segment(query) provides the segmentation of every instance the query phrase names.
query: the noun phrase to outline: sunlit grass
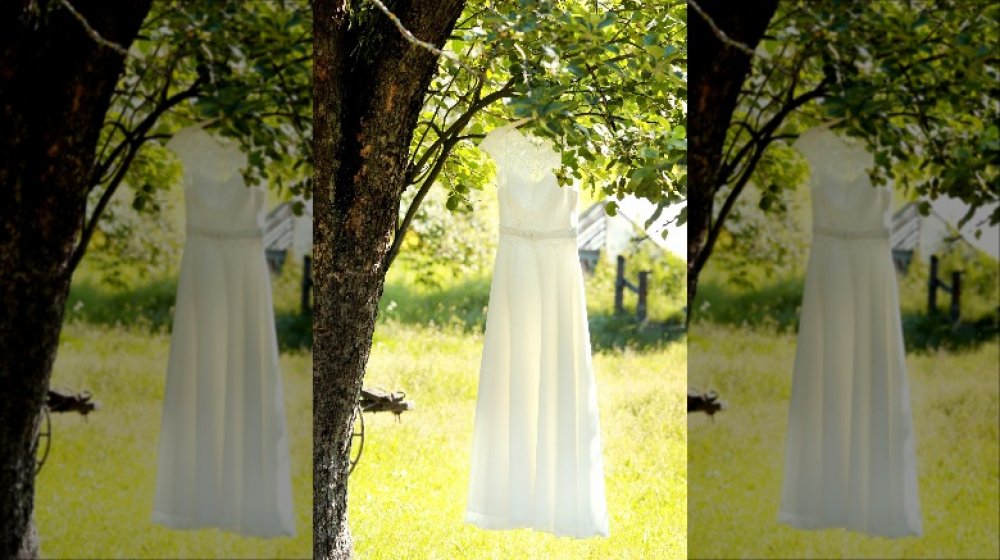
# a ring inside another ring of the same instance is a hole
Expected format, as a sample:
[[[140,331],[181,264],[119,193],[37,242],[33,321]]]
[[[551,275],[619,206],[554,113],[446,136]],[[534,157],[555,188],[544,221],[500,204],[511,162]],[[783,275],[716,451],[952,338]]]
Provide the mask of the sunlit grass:
[[[734,328],[698,322],[691,328],[689,376],[692,387],[717,390],[730,406],[713,421],[703,415],[692,415],[689,421],[689,553],[692,558],[999,558],[1000,552],[1000,441],[998,437],[998,365],[1000,358],[996,339],[962,352],[936,351],[907,355],[917,446],[918,480],[925,536],[891,540],[840,530],[800,531],[775,522],[780,499],[785,437],[795,339],[793,334],[774,335],[771,329]]]
[[[403,266],[394,270],[387,285],[365,384],[406,391],[418,404],[397,423],[392,416],[367,414],[368,432],[363,461],[351,479],[351,524],[360,558],[683,558],[685,554],[686,512],[685,426],[680,404],[685,384],[686,344],[633,328],[619,332],[619,321],[592,321],[595,336],[615,340],[596,354],[611,528],[610,539],[574,540],[526,530],[506,532],[483,531],[462,522],[465,500],[485,304],[488,300],[489,278],[460,279],[437,289],[415,286]],[[53,415],[53,442],[49,458],[39,478],[36,511],[43,556],[70,558],[164,558],[311,557],[311,357],[308,351],[308,325],[298,318],[300,265],[288,266],[273,285],[280,340],[294,351],[282,353],[286,409],[291,434],[294,499],[298,534],[293,538],[262,540],[213,530],[173,531],[149,522],[155,488],[156,449],[163,398],[175,277],[150,277],[126,289],[108,287],[85,263],[71,294],[52,383],[53,387],[91,391],[102,406],[86,420],[76,415]],[[592,315],[610,313],[613,294],[594,281],[587,292]]]
[[[302,352],[280,356],[290,439],[293,494],[297,533],[294,537],[269,540],[245,537],[216,530],[174,531],[150,522],[155,488],[157,443],[161,418],[169,336],[134,327],[130,329],[73,322],[65,325],[51,383],[54,388],[91,391],[101,407],[85,419],[75,414],[52,414],[52,449],[38,478],[35,510],[43,556],[57,558],[167,558],[310,557],[312,548],[312,477],[311,356]]]
[[[415,410],[403,413],[399,422],[390,414],[366,414],[366,438],[362,459],[350,482],[350,519],[359,557],[385,559],[408,558],[523,558],[666,559],[686,557],[686,447],[682,397],[685,387],[686,344],[682,341],[647,351],[611,351],[595,355],[610,521],[611,537],[574,540],[525,529],[512,531],[485,531],[463,522],[482,337],[478,334],[395,323],[379,324],[365,385],[405,391],[416,403]]]

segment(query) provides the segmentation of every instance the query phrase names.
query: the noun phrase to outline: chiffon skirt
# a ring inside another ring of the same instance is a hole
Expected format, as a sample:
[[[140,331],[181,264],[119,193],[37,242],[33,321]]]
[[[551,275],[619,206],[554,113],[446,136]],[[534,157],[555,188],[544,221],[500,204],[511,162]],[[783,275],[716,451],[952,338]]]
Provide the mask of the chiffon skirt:
[[[175,529],[215,527],[248,535],[271,537],[294,534],[287,436],[269,277],[260,239],[212,239],[189,234],[183,257],[175,309],[159,447],[157,481],[153,521]]]
[[[815,235],[810,257],[801,313],[789,416],[783,490],[779,521],[804,529],[838,527],[890,537],[922,534],[909,388],[905,371],[904,350],[895,273],[887,239],[845,240]]]
[[[491,290],[480,376],[474,431],[471,472],[466,520],[485,529],[531,528],[571,537],[608,536],[608,526],[599,421],[581,271],[574,239],[533,240],[502,235],[497,255]]]

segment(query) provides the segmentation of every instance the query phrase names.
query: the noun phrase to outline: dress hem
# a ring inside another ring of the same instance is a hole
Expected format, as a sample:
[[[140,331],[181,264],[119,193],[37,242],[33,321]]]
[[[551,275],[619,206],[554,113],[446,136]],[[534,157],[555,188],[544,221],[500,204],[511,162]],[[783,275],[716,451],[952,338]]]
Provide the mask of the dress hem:
[[[185,530],[218,529],[224,531],[236,533],[245,536],[264,538],[290,537],[295,535],[295,528],[276,531],[260,532],[248,531],[239,526],[222,524],[185,516],[180,516],[154,511],[152,515],[152,522],[174,530]]]
[[[467,510],[464,517],[466,522],[488,530],[504,530],[527,529],[549,533],[561,537],[583,538],[600,537],[609,537],[609,531],[605,529],[596,529],[592,526],[585,528],[576,527],[571,530],[521,523],[512,522],[508,518],[483,514]]]
[[[891,531],[887,532],[877,531],[858,525],[796,514],[781,510],[778,515],[778,522],[802,530],[815,530],[842,529],[874,536],[889,538],[919,537],[923,534],[922,530],[908,529],[902,532]]]

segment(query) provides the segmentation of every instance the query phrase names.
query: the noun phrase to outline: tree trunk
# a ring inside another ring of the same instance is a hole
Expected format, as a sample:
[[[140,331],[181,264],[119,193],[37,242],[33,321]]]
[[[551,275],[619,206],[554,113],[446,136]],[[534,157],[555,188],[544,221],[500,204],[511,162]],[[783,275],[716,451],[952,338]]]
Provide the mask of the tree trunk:
[[[387,17],[368,3],[345,0],[317,0],[314,4],[314,210],[315,214],[314,411],[314,558],[351,558],[353,550],[347,519],[347,481],[354,414],[369,353],[386,271],[384,265],[398,218],[401,195],[404,189],[409,148],[425,94],[436,69],[437,56],[407,42]],[[461,13],[465,0],[418,1],[403,0],[387,4],[417,38],[441,46]]]
[[[713,249],[708,243],[708,235],[712,225],[715,193],[720,189],[722,153],[740,90],[751,69],[751,58],[748,53],[723,43],[702,15],[689,8],[688,26],[689,78],[688,173],[689,183],[688,206],[688,243],[687,316],[689,322],[694,308],[699,276]],[[756,0],[744,2],[703,2],[699,4],[715,23],[716,27],[730,38],[752,48],[756,48],[777,8],[778,0]]]
[[[5,396],[0,419],[0,557],[36,557],[40,553],[32,521],[33,511],[36,433],[57,347],[71,276],[69,262],[84,220],[88,181],[95,156],[96,145],[114,87],[124,68],[122,54],[97,43],[59,2],[5,2],[0,5],[0,390]],[[103,37],[126,47],[132,42],[149,8],[149,1],[74,0],[73,5]]]

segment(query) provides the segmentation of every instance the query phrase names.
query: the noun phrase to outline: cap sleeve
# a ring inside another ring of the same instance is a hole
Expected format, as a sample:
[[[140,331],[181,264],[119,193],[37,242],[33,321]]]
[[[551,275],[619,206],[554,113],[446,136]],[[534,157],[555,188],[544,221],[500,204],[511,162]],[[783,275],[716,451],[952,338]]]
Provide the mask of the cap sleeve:
[[[479,149],[491,157],[494,161],[499,163],[501,155],[501,143],[499,138],[502,128],[490,130],[479,144]]]
[[[196,150],[193,147],[193,138],[192,127],[187,127],[176,132],[166,144],[166,148],[173,152],[182,162],[186,163],[191,161]]]

